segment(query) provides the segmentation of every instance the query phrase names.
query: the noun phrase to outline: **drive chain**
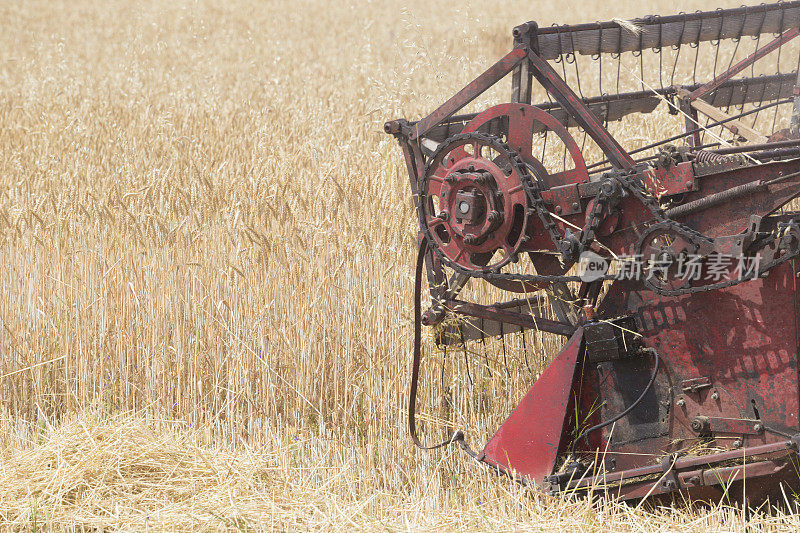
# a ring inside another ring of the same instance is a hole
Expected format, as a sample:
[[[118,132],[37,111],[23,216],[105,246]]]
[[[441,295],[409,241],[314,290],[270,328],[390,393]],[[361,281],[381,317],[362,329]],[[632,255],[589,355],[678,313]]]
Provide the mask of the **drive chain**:
[[[533,177],[519,155],[506,143],[495,136],[478,132],[458,134],[450,137],[440,144],[427,163],[419,185],[421,206],[427,199],[423,191],[434,161],[454,143],[471,138],[485,143],[507,158],[519,175],[530,204],[528,215],[536,214],[558,251],[563,238],[549,211],[541,194],[543,184]],[[636,178],[637,172],[632,170],[627,174],[616,174],[610,179],[616,179],[625,192],[631,194],[652,213],[654,220],[648,228],[662,226],[682,235],[698,248],[713,245],[712,239],[689,227],[667,217],[655,197],[647,192],[642,182]],[[504,273],[499,269],[473,270],[467,269],[450,260],[436,244],[427,225],[423,223],[421,229],[440,262],[460,274],[489,280],[535,283],[582,282],[581,275],[552,275]],[[657,293],[667,296],[675,296],[721,289],[739,284],[749,279],[737,279],[713,284],[672,290],[659,287],[645,278],[644,282],[647,287]],[[762,276],[770,270],[800,254],[800,250],[796,244],[793,249],[759,269],[758,275]],[[598,226],[604,203],[601,197],[590,214],[588,227],[593,228]],[[583,235],[579,245],[581,251],[588,249],[594,235],[587,239]],[[592,279],[606,281],[621,279],[616,275],[607,274]],[[641,251],[648,230],[637,244],[637,250]],[[784,228],[780,227],[774,231],[774,238],[779,238],[779,232]],[[798,230],[798,225],[791,221],[792,226]]]

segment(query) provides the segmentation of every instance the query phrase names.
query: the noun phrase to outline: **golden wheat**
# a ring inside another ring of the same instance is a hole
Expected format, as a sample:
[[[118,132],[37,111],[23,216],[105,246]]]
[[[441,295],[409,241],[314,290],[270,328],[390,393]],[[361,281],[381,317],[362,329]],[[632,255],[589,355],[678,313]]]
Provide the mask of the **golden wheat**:
[[[3,449],[0,473],[0,522],[11,529],[322,529],[743,530],[795,530],[800,519],[780,513],[750,515],[727,507],[635,509],[614,504],[554,501],[492,475],[454,450],[426,454],[413,448],[405,431],[415,221],[400,151],[381,129],[387,118],[423,116],[508,49],[510,28],[525,20],[567,23],[709,7],[701,2],[525,2],[485,3],[272,1],[179,2],[30,2],[0,5],[0,404]],[[452,426],[463,427],[477,445],[492,433],[557,348],[552,338],[532,333],[471,348],[469,376],[463,354],[427,352],[420,423],[429,439],[440,437]],[[639,145],[681,126],[646,119],[614,131],[630,145]],[[508,97],[505,85],[476,101],[474,108]],[[474,289],[471,296],[488,299],[492,293]]]

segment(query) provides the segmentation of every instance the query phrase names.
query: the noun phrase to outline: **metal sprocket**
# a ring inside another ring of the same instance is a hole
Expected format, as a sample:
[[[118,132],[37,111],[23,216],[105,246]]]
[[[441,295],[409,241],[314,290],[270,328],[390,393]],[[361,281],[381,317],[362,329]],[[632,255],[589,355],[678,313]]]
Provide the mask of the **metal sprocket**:
[[[528,236],[528,227],[535,212],[555,243],[559,241],[559,235],[541,197],[539,185],[530,175],[526,166],[517,153],[495,136],[477,132],[459,134],[446,139],[432,155],[418,184],[421,226],[433,248],[448,266],[471,275],[498,273],[503,266],[516,260]],[[497,250],[501,250],[501,258],[494,257]]]
[[[710,251],[711,241],[698,233],[688,230],[685,226],[668,220],[651,225],[642,235],[637,245],[636,254],[646,266],[641,273],[645,286],[658,293],[664,293],[680,291],[688,289],[690,280],[686,274],[686,267],[691,261]]]

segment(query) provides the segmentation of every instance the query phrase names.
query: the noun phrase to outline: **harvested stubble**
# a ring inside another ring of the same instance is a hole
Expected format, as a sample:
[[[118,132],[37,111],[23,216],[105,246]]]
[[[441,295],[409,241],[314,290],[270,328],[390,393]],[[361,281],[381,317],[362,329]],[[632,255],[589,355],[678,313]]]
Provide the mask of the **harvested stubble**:
[[[2,408],[0,512],[3,527],[19,529],[217,529],[221,528],[638,530],[797,529],[798,518],[781,514],[750,516],[730,508],[649,510],[549,500],[489,474],[454,450],[428,454],[414,450],[405,434],[404,407],[408,381],[414,217],[398,149],[381,131],[385,118],[422,116],[508,49],[510,28],[523,20],[574,22],[707,7],[701,2],[603,2],[503,3],[372,2],[361,4],[308,2],[180,2],[32,3],[0,5],[0,348],[0,404]],[[497,426],[557,348],[552,339],[533,334],[508,340],[506,372],[500,344],[474,347],[470,385],[462,357],[450,354],[442,377],[440,357],[427,358],[422,423],[431,440],[451,426],[463,427],[477,444]],[[614,132],[632,145],[643,143],[681,124],[646,120]]]
[[[608,503],[568,502],[528,493],[514,485],[501,482],[477,467],[469,468],[462,482],[443,491],[439,480],[444,472],[453,475],[453,456],[446,451],[437,471],[424,476],[411,474],[403,485],[378,487],[374,480],[392,465],[376,465],[362,459],[365,451],[361,446],[344,444],[332,435],[286,439],[284,433],[265,434],[262,446],[205,446],[197,432],[174,429],[165,424],[158,430],[143,418],[124,414],[108,417],[90,411],[59,427],[43,429],[36,442],[5,449],[0,477],[0,515],[6,527],[39,530],[93,530],[104,529],[147,530],[292,529],[469,530],[595,531],[720,530],[791,531],[800,526],[800,518],[779,513],[753,514],[746,521],[742,512],[724,505],[694,513],[686,509],[663,508],[646,511]],[[396,443],[377,439],[371,446],[390,446]]]

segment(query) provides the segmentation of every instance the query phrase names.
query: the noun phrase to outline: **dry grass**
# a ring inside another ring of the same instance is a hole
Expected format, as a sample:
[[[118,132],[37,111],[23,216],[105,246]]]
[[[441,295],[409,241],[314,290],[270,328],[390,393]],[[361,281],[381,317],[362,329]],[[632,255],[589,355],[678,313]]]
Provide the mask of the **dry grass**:
[[[644,511],[611,503],[570,502],[542,496],[501,481],[476,466],[468,467],[459,486],[441,490],[441,476],[457,474],[452,469],[464,458],[446,452],[436,472],[410,477],[402,485],[382,486],[377,478],[392,466],[372,463],[364,458],[371,450],[339,444],[335,436],[288,439],[278,433],[266,436],[261,447],[246,447],[235,452],[228,446],[209,446],[198,443],[196,433],[171,429],[154,430],[152,424],[133,416],[102,417],[86,414],[59,428],[43,432],[39,442],[5,451],[0,477],[0,516],[6,525],[31,530],[87,529],[166,530],[272,529],[461,530],[599,531],[714,530],[794,531],[800,524],[800,517],[779,513],[753,513],[747,519],[740,510],[723,506],[696,512],[665,507]],[[374,446],[391,444],[377,440]]]
[[[399,149],[381,131],[386,118],[422,116],[508,49],[510,28],[524,20],[574,22],[709,7],[700,2],[630,2],[502,3],[373,2],[361,4],[279,1],[264,3],[236,2],[31,2],[0,5],[0,360],[2,468],[0,472],[0,520],[12,529],[209,529],[228,528],[326,529],[743,530],[795,530],[799,519],[781,514],[750,516],[730,508],[638,510],[609,504],[555,502],[492,476],[454,450],[427,454],[411,448],[404,419],[409,365],[414,218]],[[424,425],[431,440],[453,425],[464,427],[475,444],[482,442],[546,363],[556,345],[544,335],[509,339],[507,376],[497,344],[475,347],[470,385],[461,355],[445,360],[445,395],[438,386],[442,358],[427,360]],[[630,145],[641,144],[681,125],[646,120],[615,130]]]

